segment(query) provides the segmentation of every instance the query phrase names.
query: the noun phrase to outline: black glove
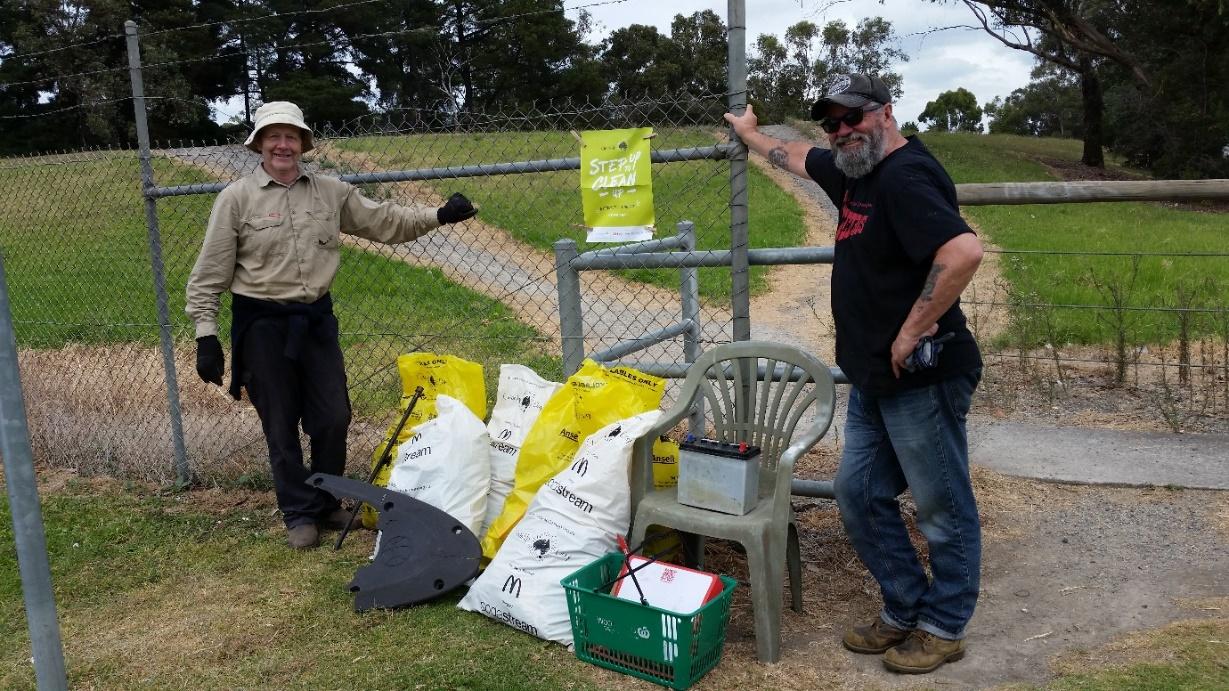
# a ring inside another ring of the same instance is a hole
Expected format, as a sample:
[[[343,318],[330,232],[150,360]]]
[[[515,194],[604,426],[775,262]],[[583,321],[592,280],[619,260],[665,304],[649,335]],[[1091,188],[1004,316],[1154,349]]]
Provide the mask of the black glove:
[[[934,368],[938,363],[938,356],[942,351],[945,343],[955,337],[955,332],[950,332],[939,337],[923,336],[918,342],[914,350],[906,360],[904,364],[905,370],[912,373],[920,369]]]
[[[445,204],[437,210],[437,218],[441,224],[450,224],[466,220],[476,215],[478,211],[462,193],[453,193]]]
[[[222,386],[224,369],[224,357],[221,345],[216,335],[202,336],[197,339],[197,349],[196,370],[201,379],[205,382]]]

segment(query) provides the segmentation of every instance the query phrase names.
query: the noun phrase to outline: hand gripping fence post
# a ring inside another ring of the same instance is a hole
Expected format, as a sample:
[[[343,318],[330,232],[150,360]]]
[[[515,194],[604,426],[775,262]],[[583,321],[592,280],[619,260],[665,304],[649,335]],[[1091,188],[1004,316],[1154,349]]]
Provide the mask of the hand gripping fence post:
[[[67,689],[65,667],[41,514],[20,376],[7,282],[3,260],[0,255],[0,445],[27,618],[37,685],[41,691]]]

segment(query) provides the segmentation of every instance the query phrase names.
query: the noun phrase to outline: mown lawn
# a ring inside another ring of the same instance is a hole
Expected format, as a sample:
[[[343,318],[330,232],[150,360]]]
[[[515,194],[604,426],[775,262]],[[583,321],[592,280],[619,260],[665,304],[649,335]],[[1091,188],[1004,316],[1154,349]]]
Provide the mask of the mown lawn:
[[[42,510],[70,688],[317,689],[616,689],[657,687],[581,663],[561,645],[545,642],[474,613],[456,610],[457,593],[433,603],[400,610],[355,614],[346,585],[371,552],[373,535],[364,531],[353,533],[339,553],[326,547],[306,552],[288,550],[270,493],[230,488],[168,494],[114,481],[45,476],[40,478]],[[1126,648],[1133,663],[1108,669],[1079,669],[1041,687],[1048,689],[1221,689],[1229,686],[1224,650],[1229,624],[1224,618],[1174,625]],[[0,499],[0,545],[11,546],[0,551],[0,689],[33,689],[34,675],[7,499]],[[729,656],[699,688],[726,689],[732,680],[773,679],[772,687],[797,688],[768,667]],[[858,680],[831,678],[833,686],[858,686]]]
[[[463,178],[429,183],[443,196],[459,190],[479,204],[483,221],[501,227],[531,246],[551,253],[554,241],[567,237],[578,241],[581,251],[606,244],[585,244],[578,170],[543,173]],[[579,143],[567,132],[504,132],[473,134],[429,134],[356,138],[337,142],[344,151],[360,153],[384,170],[412,169],[579,157]],[[653,189],[658,238],[673,234],[677,221],[690,220],[696,224],[698,249],[729,249],[728,215],[730,182],[727,162],[707,160],[653,165]],[[749,171],[750,238],[752,247],[786,247],[800,245],[806,234],[798,202],[753,167]],[[718,142],[707,129],[659,129],[651,145],[656,149],[710,146]],[[726,301],[730,293],[730,276],[727,268],[700,269],[700,291],[704,298]],[[678,270],[632,270],[619,273],[630,278],[677,290]],[[764,290],[767,267],[751,267],[752,294]]]
[[[73,480],[61,491],[43,497],[43,511],[70,688],[318,689],[429,688],[488,689],[594,689],[583,665],[561,646],[547,644],[478,615],[456,610],[457,595],[405,611],[355,614],[346,585],[358,567],[365,565],[373,543],[371,532],[354,533],[340,552],[323,549],[299,553],[286,548],[278,519],[270,516],[271,497],[234,490],[218,494],[217,511],[185,500],[185,495],[162,495],[116,484]],[[15,553],[10,549],[0,551],[0,689],[34,688],[34,678]],[[0,504],[0,544],[14,544],[7,501]]]
[[[3,249],[17,339],[21,347],[56,348],[71,343],[158,342],[159,332],[143,200],[139,194],[137,160],[132,152],[110,152],[66,165],[38,165],[28,160],[10,160],[11,166],[0,166],[0,245]],[[492,365],[486,369],[492,393],[500,362],[522,362],[552,377],[562,369],[558,358],[545,355],[551,348],[534,328],[524,324],[503,303],[450,281],[442,272],[343,246],[342,267],[334,284],[335,310],[342,328],[355,408],[360,414],[388,409],[400,388],[393,363],[397,354],[413,349],[437,350]],[[215,195],[191,195],[160,199],[158,207],[169,315],[178,341],[189,342],[195,333],[184,312],[184,288],[199,248]],[[210,181],[203,171],[156,157],[155,174],[159,182],[181,184]],[[229,296],[224,296],[220,332],[229,333]]]
[[[1088,203],[1077,204],[963,207],[962,212],[979,226],[986,237],[1005,250],[1065,252],[1074,254],[1005,254],[1001,265],[1012,287],[1010,295],[998,295],[995,299],[1026,304],[1105,305],[1118,301],[1124,307],[1223,309],[1229,299],[1229,227],[1229,214],[1179,209],[1161,203]],[[1079,161],[1082,144],[1075,140],[1039,139],[1014,136],[922,133],[921,138],[943,163],[956,183],[1048,181],[1060,179],[1042,164],[1041,160]],[[1117,334],[1110,311],[1075,308],[1055,308],[1047,310],[1016,310],[1016,317],[1034,316],[1033,346],[1052,340],[1061,343],[1111,343]],[[1178,336],[1178,312],[1127,311],[1123,312],[1130,341],[1142,343],[1169,342]],[[1213,314],[1193,314],[1193,335],[1216,333],[1218,326]],[[1218,253],[1223,256],[1179,256],[1200,253]],[[1160,254],[1169,256],[1129,256]]]

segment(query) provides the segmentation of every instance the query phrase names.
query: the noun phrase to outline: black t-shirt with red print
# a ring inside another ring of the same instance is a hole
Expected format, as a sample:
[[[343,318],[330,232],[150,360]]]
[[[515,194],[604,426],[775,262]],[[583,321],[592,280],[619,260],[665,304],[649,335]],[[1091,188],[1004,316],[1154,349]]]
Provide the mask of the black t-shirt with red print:
[[[931,270],[935,252],[951,238],[972,231],[959,214],[955,186],[943,168],[917,137],[908,137],[908,143],[890,154],[863,178],[850,179],[836,168],[831,151],[813,147],[805,162],[807,173],[819,184],[839,211],[832,282],[832,306],[836,327],[836,360],[853,385],[866,392],[881,395],[908,388],[930,385],[955,374],[971,371],[981,366],[980,352],[957,302],[939,319],[937,337],[950,332],[956,335],[945,344],[936,367],[894,377],[891,366],[891,346],[918,297]]]

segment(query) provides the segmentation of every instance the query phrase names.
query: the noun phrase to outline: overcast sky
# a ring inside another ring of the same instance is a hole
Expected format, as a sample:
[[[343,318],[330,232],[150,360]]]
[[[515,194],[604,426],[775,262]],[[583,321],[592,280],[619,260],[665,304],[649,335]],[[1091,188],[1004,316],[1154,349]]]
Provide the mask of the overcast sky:
[[[974,93],[980,106],[999,96],[1005,97],[1028,82],[1033,62],[1032,55],[1005,47],[983,31],[965,28],[931,32],[936,28],[960,25],[971,28],[976,18],[962,2],[933,3],[920,0],[745,0],[748,55],[752,53],[755,40],[760,34],[771,33],[783,40],[787,27],[806,19],[822,27],[829,21],[842,20],[852,28],[863,18],[879,15],[890,21],[910,62],[898,65],[897,71],[903,76],[903,94],[895,106],[898,122],[916,121],[928,101],[934,100],[940,93],[962,87]],[[615,29],[633,24],[656,25],[661,33],[669,35],[672,18],[678,14],[688,15],[710,8],[728,24],[728,3],[723,0],[626,0],[620,3],[588,7],[597,25],[589,41],[596,42]],[[567,7],[589,4],[589,0],[570,0]]]

